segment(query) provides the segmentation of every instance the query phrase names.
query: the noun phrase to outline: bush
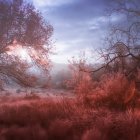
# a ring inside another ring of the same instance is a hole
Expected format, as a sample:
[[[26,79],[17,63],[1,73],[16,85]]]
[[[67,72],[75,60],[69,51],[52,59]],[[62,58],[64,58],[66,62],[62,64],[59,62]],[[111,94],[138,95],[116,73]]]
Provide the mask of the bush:
[[[100,106],[107,106],[111,108],[120,109],[125,109],[130,105],[134,105],[134,103],[136,95],[135,83],[132,81],[133,82],[128,81],[128,79],[122,74],[118,73],[116,74],[109,74],[104,76],[101,81],[98,88],[97,92],[93,95],[94,97],[93,99],[95,104]]]

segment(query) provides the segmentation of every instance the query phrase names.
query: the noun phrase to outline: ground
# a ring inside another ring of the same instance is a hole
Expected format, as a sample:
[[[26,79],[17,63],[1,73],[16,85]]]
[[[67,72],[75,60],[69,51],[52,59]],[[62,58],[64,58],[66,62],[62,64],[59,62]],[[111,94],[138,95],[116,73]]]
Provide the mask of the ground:
[[[86,98],[81,98],[75,95],[71,91],[61,90],[45,90],[47,91],[39,90],[35,90],[27,93],[21,90],[20,91],[16,89],[11,91],[2,91],[0,95],[1,96],[0,105],[0,140],[94,140],[92,139],[99,140],[140,140],[140,103],[137,103],[137,106],[123,109],[119,107],[118,109],[112,106],[108,106],[107,100],[103,100],[104,102],[100,102],[100,104]]]

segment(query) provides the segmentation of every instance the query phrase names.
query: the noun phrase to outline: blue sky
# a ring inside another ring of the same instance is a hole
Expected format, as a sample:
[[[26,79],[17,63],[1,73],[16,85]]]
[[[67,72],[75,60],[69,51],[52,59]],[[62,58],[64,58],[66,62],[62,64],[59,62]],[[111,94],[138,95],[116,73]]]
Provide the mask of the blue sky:
[[[53,26],[54,30],[53,36],[52,39],[54,43],[55,50],[57,53],[57,55],[51,57],[53,61],[57,62],[58,63],[67,63],[67,60],[71,58],[71,57],[80,54],[78,53],[85,50],[89,52],[90,52],[91,49],[96,49],[102,47],[104,43],[104,39],[107,34],[108,29],[109,25],[109,21],[113,22],[117,22],[120,20],[119,17],[115,16],[115,15],[110,18],[107,15],[106,9],[111,5],[111,0],[32,0],[34,6],[42,12],[45,19]]]

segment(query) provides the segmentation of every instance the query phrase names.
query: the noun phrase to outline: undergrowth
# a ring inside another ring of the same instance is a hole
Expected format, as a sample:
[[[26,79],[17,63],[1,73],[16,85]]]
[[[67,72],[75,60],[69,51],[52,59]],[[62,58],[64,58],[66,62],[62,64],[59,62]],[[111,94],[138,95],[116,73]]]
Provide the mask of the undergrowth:
[[[139,91],[135,88],[135,83],[128,80],[121,74],[116,74],[114,75],[108,75],[103,77],[101,82],[96,83],[90,83],[91,81],[85,83],[81,81],[78,85],[78,89],[75,98],[71,98],[67,97],[63,98],[41,98],[35,94],[26,96],[22,98],[11,99],[7,97],[9,99],[4,98],[0,102],[0,140],[140,140],[140,104]],[[88,90],[84,84],[88,85],[88,89],[90,85],[95,87]]]

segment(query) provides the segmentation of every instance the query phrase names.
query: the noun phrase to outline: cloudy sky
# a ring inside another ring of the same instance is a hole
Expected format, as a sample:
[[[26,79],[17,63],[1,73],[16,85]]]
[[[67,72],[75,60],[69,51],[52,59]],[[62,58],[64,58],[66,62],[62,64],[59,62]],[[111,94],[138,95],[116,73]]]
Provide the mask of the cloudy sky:
[[[111,0],[32,0],[32,1],[36,8],[40,10],[43,14],[46,19],[50,22],[54,28],[54,32],[53,37],[52,39],[54,43],[54,47],[56,48],[57,55],[53,56],[52,55],[52,60],[58,63],[67,63],[67,60],[71,58],[72,56],[77,55],[81,50],[81,52],[85,50],[90,51],[91,49],[95,49],[103,46],[103,41],[107,33],[108,28],[109,24],[109,21],[115,22],[119,20],[116,16],[112,16],[110,20],[106,14],[106,10],[111,4]]]

